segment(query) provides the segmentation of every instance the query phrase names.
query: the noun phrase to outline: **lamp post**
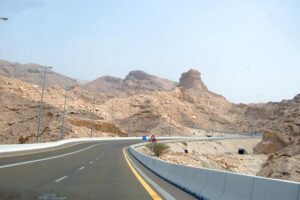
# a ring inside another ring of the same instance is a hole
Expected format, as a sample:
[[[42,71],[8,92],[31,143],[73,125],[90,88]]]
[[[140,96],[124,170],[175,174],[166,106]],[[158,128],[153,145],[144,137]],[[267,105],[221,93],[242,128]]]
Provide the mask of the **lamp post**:
[[[130,122],[131,108],[131,103],[129,106],[128,122],[128,137],[130,133]]]
[[[212,109],[210,121],[211,121],[211,132],[212,136],[211,134],[212,137],[214,133],[214,128],[215,118],[214,113],[214,109]]]
[[[39,115],[38,120],[37,132],[36,136],[36,140],[37,144],[39,142],[40,130],[41,118],[42,118],[43,102],[44,91],[45,85],[45,81],[47,70],[48,69],[52,69],[52,67],[45,67],[44,72],[43,80],[42,85],[42,91],[40,103]]]
[[[115,117],[114,110],[114,106],[113,97],[111,100],[111,115],[112,121],[113,121]]]
[[[90,137],[93,137],[94,121],[94,117],[95,105],[95,97],[93,100],[93,106],[92,119],[91,130]]]
[[[62,119],[62,124],[61,135],[61,139],[63,139],[64,135],[64,122],[66,110],[67,93],[69,90],[74,88],[74,86],[66,86],[65,89],[65,94],[64,105],[64,109]]]
[[[82,100],[83,98],[82,86],[78,86],[80,87],[80,97],[79,96],[78,101],[79,105],[81,105],[80,102],[80,98]],[[79,108],[80,115],[79,113],[79,118],[83,118],[83,114],[81,109],[79,106],[80,110]]]
[[[169,138],[170,136],[171,132],[171,128],[172,118],[170,114],[169,125]]]

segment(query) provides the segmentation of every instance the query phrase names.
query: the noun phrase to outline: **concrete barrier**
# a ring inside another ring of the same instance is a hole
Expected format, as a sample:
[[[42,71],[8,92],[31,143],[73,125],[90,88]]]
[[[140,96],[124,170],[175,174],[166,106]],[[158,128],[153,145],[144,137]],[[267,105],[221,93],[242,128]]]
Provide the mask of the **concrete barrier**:
[[[226,181],[225,184],[225,190],[220,199],[221,200],[251,200],[252,193],[254,181],[254,177],[249,176],[245,176],[237,174],[232,174],[234,173],[227,175]]]
[[[171,168],[171,164],[165,162],[160,160],[156,160],[155,165],[155,169],[157,170],[158,174],[162,176],[164,178],[169,180],[169,172]]]
[[[184,169],[184,180],[182,184],[183,188],[184,189],[188,189],[192,182],[195,172],[195,168],[187,166],[185,166]]]
[[[185,187],[183,186],[186,181],[185,177],[184,176],[184,170],[185,172],[184,166],[178,165],[172,165],[170,168],[169,177],[170,181],[174,183],[178,183],[176,185],[182,188]]]
[[[298,192],[299,188],[299,184],[291,183],[293,182],[283,181],[278,181],[261,177],[256,177],[254,180],[253,192],[252,199],[259,200],[264,200],[268,199],[277,200],[299,200],[299,194]]]
[[[198,168],[194,168],[194,174],[192,178],[191,182],[188,188],[186,189],[189,191],[193,194],[194,194],[199,197],[203,196],[202,195],[202,192],[204,189],[206,185],[207,179],[207,170],[200,169]]]
[[[165,179],[192,194],[202,199],[213,200],[300,200],[300,183],[260,177],[254,176],[243,175],[235,173],[221,171],[208,169],[191,167],[168,163],[159,159],[147,156],[135,150],[136,147],[143,145],[143,144],[130,146],[130,151],[134,157],[135,157],[147,167]]]
[[[219,171],[207,170],[207,175],[207,179],[205,187],[201,193],[201,196],[205,197],[207,199],[219,199],[223,193],[225,189],[225,184],[227,176],[227,173],[221,172]],[[202,170],[206,170],[207,169],[204,169]]]
[[[298,187],[298,200],[300,200],[300,184]]]

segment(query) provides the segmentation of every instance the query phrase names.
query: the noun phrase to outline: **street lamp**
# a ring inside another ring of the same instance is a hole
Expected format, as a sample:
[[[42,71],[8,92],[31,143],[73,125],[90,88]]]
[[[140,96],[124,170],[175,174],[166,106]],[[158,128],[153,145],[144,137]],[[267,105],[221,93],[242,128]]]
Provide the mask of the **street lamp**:
[[[91,130],[90,137],[93,137],[94,121],[94,117],[95,107],[95,102],[96,104],[95,99],[94,97],[93,102],[93,106],[92,119]]]
[[[131,104],[129,104],[129,108],[128,119],[127,124],[128,122],[128,137],[130,133],[130,125],[131,121],[130,123],[131,109]]]
[[[217,121],[217,116],[214,112],[215,110],[216,109],[212,108],[210,120],[211,122],[211,136],[213,136],[215,130],[214,129],[216,119]]]
[[[169,136],[170,138],[171,130],[171,126],[172,120],[172,116],[170,114],[169,124],[169,128],[168,133],[169,131]]]
[[[40,107],[38,121],[37,132],[36,137],[36,141],[38,144],[39,140],[40,130],[41,118],[42,118],[43,102],[44,91],[45,85],[45,81],[47,69],[52,69],[52,67],[47,67],[45,66],[44,74],[43,78],[42,87],[42,92],[41,96]]]
[[[6,17],[0,17],[1,20],[6,21],[9,19]]]
[[[66,110],[67,93],[67,92],[75,87],[76,86],[66,86],[65,89],[65,94],[64,105],[64,109],[62,119],[62,124],[61,135],[61,139],[63,139],[64,135],[64,122]]]

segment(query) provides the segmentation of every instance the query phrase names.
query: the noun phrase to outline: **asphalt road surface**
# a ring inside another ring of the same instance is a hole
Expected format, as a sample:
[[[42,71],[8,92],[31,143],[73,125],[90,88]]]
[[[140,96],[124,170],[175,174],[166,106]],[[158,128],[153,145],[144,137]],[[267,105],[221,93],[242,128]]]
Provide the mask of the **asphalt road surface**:
[[[123,148],[140,141],[102,141],[100,142],[88,142],[58,147],[45,150],[37,150],[29,152],[20,152],[16,154],[0,155],[0,199],[29,199],[52,200],[77,199],[82,199],[86,200],[93,199],[128,199],[133,200],[154,199],[151,195],[139,181],[130,168],[123,154]],[[160,178],[144,167],[131,156],[128,154],[129,157],[137,167],[161,188],[165,192],[175,199],[195,199],[195,198]],[[153,188],[162,199],[164,199],[161,190]]]

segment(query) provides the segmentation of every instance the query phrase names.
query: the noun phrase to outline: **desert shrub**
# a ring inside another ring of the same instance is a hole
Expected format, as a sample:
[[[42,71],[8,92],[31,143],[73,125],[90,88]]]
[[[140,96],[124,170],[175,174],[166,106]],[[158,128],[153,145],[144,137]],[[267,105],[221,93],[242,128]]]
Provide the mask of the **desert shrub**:
[[[187,142],[181,142],[184,146],[188,146]]]
[[[164,143],[154,143],[153,144],[149,144],[145,145],[155,154],[156,157],[162,156],[161,155],[170,147]]]
[[[146,144],[145,146],[151,150],[152,152],[152,144],[150,143]]]
[[[19,137],[19,143],[22,144],[27,143],[29,140],[29,136],[25,136],[25,138],[23,135]]]

